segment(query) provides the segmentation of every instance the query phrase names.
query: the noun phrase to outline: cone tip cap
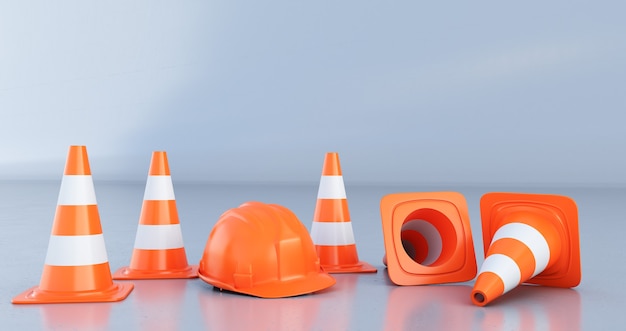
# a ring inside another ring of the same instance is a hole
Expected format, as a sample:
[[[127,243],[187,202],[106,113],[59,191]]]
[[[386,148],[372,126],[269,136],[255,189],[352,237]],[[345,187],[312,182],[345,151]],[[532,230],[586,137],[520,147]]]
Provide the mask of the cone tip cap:
[[[151,163],[149,173],[149,175],[157,176],[161,175],[162,176],[170,176],[170,171],[168,163],[167,155],[165,151],[154,151],[152,155]]]
[[[486,298],[484,293],[480,291],[476,290],[473,290],[472,293],[472,301],[475,305],[479,306],[483,306],[486,305]]]
[[[504,293],[504,285],[501,279],[496,275],[490,272],[485,272],[479,275],[473,288],[471,294],[471,299],[474,304],[481,307],[486,305],[500,296]]]
[[[322,173],[323,176],[341,176],[342,174],[340,165],[339,156],[337,152],[326,152]]]
[[[69,147],[68,155],[65,166],[64,175],[91,175],[90,167],[87,153],[86,146],[82,145],[73,145]]]

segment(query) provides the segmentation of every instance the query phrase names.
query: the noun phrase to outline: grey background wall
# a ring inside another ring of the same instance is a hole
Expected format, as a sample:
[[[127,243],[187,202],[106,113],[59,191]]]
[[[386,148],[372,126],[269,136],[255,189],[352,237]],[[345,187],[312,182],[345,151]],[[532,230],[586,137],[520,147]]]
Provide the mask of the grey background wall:
[[[411,1],[392,3],[376,1],[56,1],[0,1],[0,179],[60,179],[68,144],[87,144],[95,179],[144,180],[152,150],[168,150],[174,180],[317,182],[324,152],[339,151],[347,183],[511,183],[595,185],[626,185],[626,60],[626,5],[622,2],[537,1],[515,4],[493,1],[452,4]]]

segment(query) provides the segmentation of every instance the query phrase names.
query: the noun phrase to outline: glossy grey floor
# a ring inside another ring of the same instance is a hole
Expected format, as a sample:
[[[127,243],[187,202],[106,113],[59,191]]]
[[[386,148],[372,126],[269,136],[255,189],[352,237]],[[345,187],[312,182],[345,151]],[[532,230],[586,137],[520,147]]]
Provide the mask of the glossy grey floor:
[[[134,281],[135,288],[126,300],[116,303],[25,305],[11,305],[11,297],[39,283],[55,210],[60,181],[56,182],[0,182],[0,234],[1,256],[0,319],[4,330],[27,329],[76,330],[101,329],[185,330],[196,329],[221,330],[403,330],[452,330],[461,329],[484,330],[584,330],[622,329],[626,324],[626,287],[623,276],[626,272],[626,256],[623,245],[626,223],[623,208],[626,197],[626,188],[532,187],[498,187],[410,186],[398,187],[345,185],[359,256],[379,269],[377,274],[336,274],[337,285],[316,294],[280,299],[262,299],[219,291],[198,279],[186,280]],[[479,207],[480,195],[492,191],[564,194],[576,199],[579,209],[583,281],[576,289],[558,289],[529,286],[519,287],[486,308],[472,306],[469,296],[473,282],[440,286],[396,286],[390,282],[381,260],[384,252],[379,207],[380,198],[386,194],[400,192],[425,192],[442,190],[464,193],[468,203],[478,264],[483,262]],[[197,264],[212,227],[222,212],[250,200],[281,204],[294,211],[305,225],[310,229],[318,185],[222,184],[177,183],[173,181],[187,255],[190,263]],[[111,271],[129,263],[143,197],[144,183],[96,182],[95,186]]]

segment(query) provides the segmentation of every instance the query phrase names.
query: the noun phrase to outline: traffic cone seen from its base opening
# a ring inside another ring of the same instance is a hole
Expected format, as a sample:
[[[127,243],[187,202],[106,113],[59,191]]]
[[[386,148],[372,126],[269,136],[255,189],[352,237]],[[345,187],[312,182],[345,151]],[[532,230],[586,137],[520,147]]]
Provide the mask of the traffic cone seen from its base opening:
[[[323,269],[330,273],[375,273],[377,269],[365,262],[359,261],[348,208],[345,189],[338,154],[334,153],[327,153],[325,159],[319,187],[316,207],[311,230],[311,237],[315,245]]]
[[[175,278],[198,278],[197,267],[188,265],[176,204],[172,182],[166,152],[162,151],[155,151],[152,156],[151,164],[144,194],[144,199],[132,256],[130,266],[121,268],[113,275],[113,279],[152,279]]]
[[[503,193],[488,193],[481,198],[481,212],[483,232],[483,239],[486,256],[471,294],[472,301],[475,305],[484,306],[520,284],[525,283],[558,287],[575,287],[580,283],[581,273],[577,208],[575,202],[568,197],[551,195]]]
[[[381,199],[381,213],[385,250],[386,254],[384,259],[391,281],[398,285],[419,285],[469,281],[475,277],[477,268],[467,205],[464,197],[458,192],[418,192],[389,194]]]
[[[120,301],[126,298],[133,288],[132,283],[113,283],[111,275],[99,215],[91,173],[85,146],[71,146],[69,152],[62,181],[53,225],[43,272],[39,286],[32,288],[13,298],[12,302],[16,304],[49,303],[94,302]]]

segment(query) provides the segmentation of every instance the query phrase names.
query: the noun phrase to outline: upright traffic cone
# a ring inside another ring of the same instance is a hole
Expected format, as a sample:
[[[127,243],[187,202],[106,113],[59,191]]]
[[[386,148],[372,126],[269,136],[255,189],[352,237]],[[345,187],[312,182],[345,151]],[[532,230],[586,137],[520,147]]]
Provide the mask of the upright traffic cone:
[[[127,297],[134,285],[129,283],[113,283],[109,266],[89,163],[85,146],[71,146],[69,152],[59,194],[57,207],[43,272],[39,286],[30,289],[13,298],[12,302],[18,304],[42,303],[97,302],[120,301]]]
[[[338,154],[334,153],[326,153],[319,188],[313,223],[311,229],[311,237],[315,245],[323,269],[330,273],[373,273],[378,270],[365,262],[359,261],[349,213],[345,189]]]
[[[528,283],[559,287],[575,287],[580,283],[581,273],[577,208],[575,202],[568,197],[552,195],[503,193],[488,193],[480,199],[483,234],[483,239],[486,255],[471,295],[472,302],[479,306],[484,306],[522,283]]]
[[[144,194],[144,198],[132,256],[130,266],[121,268],[113,275],[113,279],[152,279],[175,278],[193,278],[198,277],[197,266],[190,266],[187,261],[170,173],[166,152],[162,151],[155,151],[152,156],[151,164]]]

